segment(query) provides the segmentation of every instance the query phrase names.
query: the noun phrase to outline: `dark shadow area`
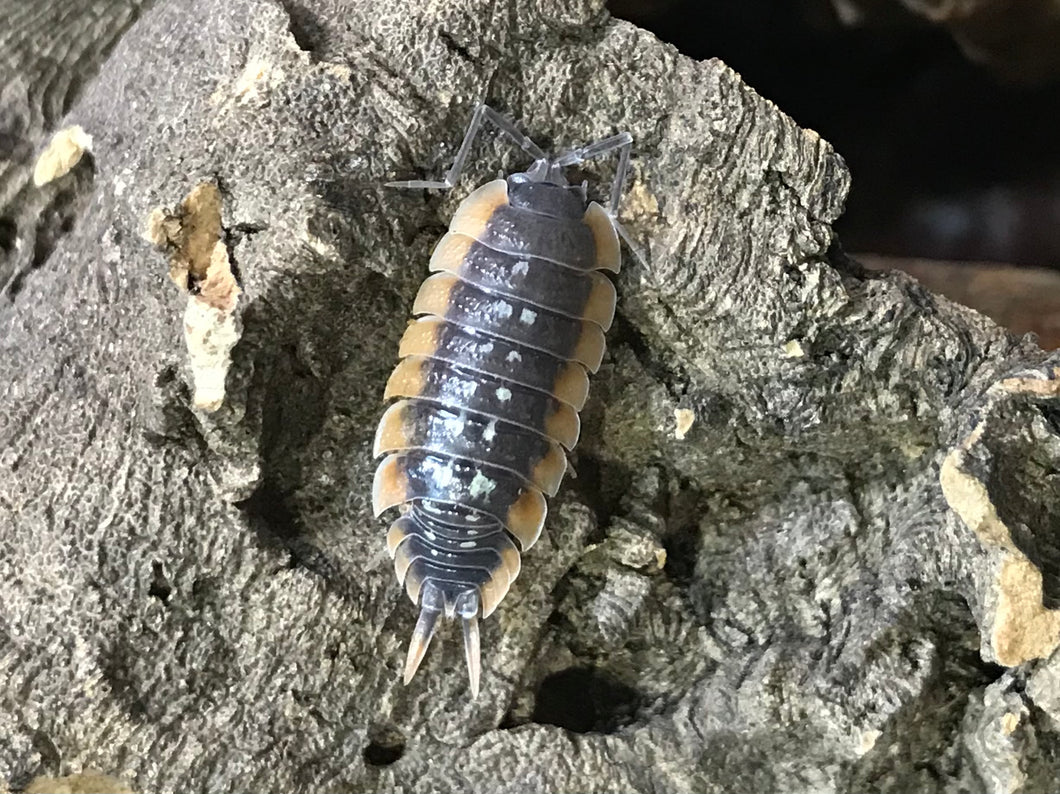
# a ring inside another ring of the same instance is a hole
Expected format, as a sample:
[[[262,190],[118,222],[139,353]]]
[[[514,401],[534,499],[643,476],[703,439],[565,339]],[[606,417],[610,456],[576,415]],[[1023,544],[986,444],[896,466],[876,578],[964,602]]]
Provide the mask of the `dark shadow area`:
[[[14,248],[17,237],[18,228],[14,219],[5,216],[0,218],[0,253],[9,254]]]
[[[87,151],[70,172],[40,189],[53,192],[51,199],[38,215],[27,260],[24,254],[20,263],[16,260],[17,271],[7,284],[7,299],[14,300],[23,287],[26,279],[31,272],[45,265],[61,239],[74,229],[78,219],[87,207],[91,198],[95,172],[94,158]],[[4,218],[0,223],[0,251],[7,255],[15,250],[18,228],[14,220]]]
[[[312,55],[316,55],[327,46],[327,29],[315,13],[301,3],[294,0],[282,0],[281,4],[289,17],[289,23],[288,28],[294,38],[297,45],[304,51]]]
[[[578,733],[612,733],[634,722],[641,700],[640,694],[604,672],[590,667],[575,667],[550,675],[542,681],[537,691],[532,719],[533,723],[554,725]]]
[[[164,605],[168,605],[168,601],[172,590],[172,586],[165,574],[163,564],[158,561],[153,561],[151,583],[148,591],[148,595],[159,599]]]
[[[702,542],[700,523],[702,516],[702,493],[689,482],[682,481],[680,489],[674,493],[664,494],[664,502],[660,511],[665,520],[665,534],[660,538],[666,553],[666,564],[662,572],[679,587],[688,587],[693,580]]]
[[[393,724],[377,724],[369,726],[368,736],[369,744],[362,750],[362,755],[366,764],[372,767],[382,767],[389,766],[402,758],[406,745],[406,739],[403,733]]]
[[[651,4],[610,0],[611,12],[646,28],[695,59],[720,58],[739,73],[749,85],[801,125],[818,131],[845,158],[855,178],[845,214],[836,225],[848,251],[943,259],[986,260],[1060,268],[1060,148],[1056,144],[1056,119],[1060,101],[1060,83],[1031,87],[1007,84],[968,60],[946,30],[927,24],[894,4],[893,23],[858,29],[843,26],[826,3],[753,0],[737,3],[684,0]]]

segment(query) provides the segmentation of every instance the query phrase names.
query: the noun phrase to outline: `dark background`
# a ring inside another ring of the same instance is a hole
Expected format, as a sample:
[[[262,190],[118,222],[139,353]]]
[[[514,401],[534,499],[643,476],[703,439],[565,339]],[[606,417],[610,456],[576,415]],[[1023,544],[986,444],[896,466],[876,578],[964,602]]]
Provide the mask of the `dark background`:
[[[697,60],[718,56],[741,74],[745,81],[804,126],[814,129],[835,146],[849,164],[854,178],[846,215],[836,226],[848,252],[949,260],[972,260],[1060,269],[1060,79],[1050,71],[1048,35],[1034,20],[987,20],[979,37],[996,38],[1007,51],[980,54],[943,22],[917,16],[897,2],[860,2],[872,10],[854,28],[825,0],[750,0],[709,2],[686,0],[651,3],[611,0],[611,13],[648,29]],[[1053,43],[1060,54],[1060,34]]]

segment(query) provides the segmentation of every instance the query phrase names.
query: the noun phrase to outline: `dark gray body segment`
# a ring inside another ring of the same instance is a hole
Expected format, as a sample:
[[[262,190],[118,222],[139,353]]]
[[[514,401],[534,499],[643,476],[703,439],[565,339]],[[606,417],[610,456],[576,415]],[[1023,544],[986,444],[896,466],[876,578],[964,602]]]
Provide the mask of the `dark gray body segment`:
[[[567,187],[560,187],[551,183],[530,181],[526,178],[526,174],[512,174],[506,180],[508,199],[510,206],[548,217],[565,220],[580,220],[586,211],[586,202],[584,194],[580,190]]]
[[[377,472],[387,473],[387,463],[398,471],[403,479],[402,495],[406,503],[413,503],[413,508],[406,516],[416,522],[416,502],[427,500],[443,504],[456,504],[477,512],[491,516],[503,525],[507,526],[511,509],[524,494],[532,490],[521,477],[504,469],[427,450],[409,450],[387,457]]]
[[[521,256],[494,250],[484,243],[475,242],[471,246],[457,274],[462,280],[482,290],[517,299],[524,303],[571,318],[582,319],[586,305],[594,286],[593,274],[559,265],[546,259],[528,256]]]
[[[491,376],[454,366],[447,361],[434,359],[413,362],[421,366],[422,386],[417,399],[435,402],[487,418],[507,421],[568,445],[569,436],[549,430],[550,418],[568,412],[569,408],[546,392],[522,386],[509,379]]]
[[[557,476],[545,477],[539,470],[539,463],[550,459],[564,461],[563,454],[557,443],[539,434],[495,418],[423,400],[406,400],[393,405],[394,421],[400,425],[400,438],[385,444],[378,452],[418,449],[486,465],[500,467],[520,477],[525,485],[535,487],[553,496],[559,484]]]
[[[596,261],[596,247],[592,232],[579,218],[571,219],[550,217],[526,208],[504,206],[495,210],[484,233],[477,240],[496,251],[523,256],[531,256],[548,260],[563,266],[585,271],[593,269]]]
[[[448,322],[485,333],[492,337],[508,341],[529,349],[542,351],[560,360],[574,360],[577,346],[584,333],[588,332],[584,321],[559,314],[521,300],[485,291],[459,278],[450,288],[444,314],[439,315]],[[446,278],[444,273],[432,279]]]
[[[552,393],[557,377],[566,363],[557,357],[498,338],[487,336],[476,330],[450,322],[435,323],[432,332],[433,348],[429,356],[433,359],[459,366],[463,370],[467,370],[511,381],[516,384],[541,392]]]

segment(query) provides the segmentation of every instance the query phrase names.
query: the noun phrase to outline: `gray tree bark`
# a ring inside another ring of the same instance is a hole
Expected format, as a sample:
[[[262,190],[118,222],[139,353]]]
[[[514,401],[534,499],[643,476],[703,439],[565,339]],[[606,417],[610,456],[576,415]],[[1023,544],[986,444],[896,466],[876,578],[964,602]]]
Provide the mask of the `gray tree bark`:
[[[582,2],[168,0],[133,24],[63,121],[93,135],[91,154],[31,200],[75,206],[72,224],[0,308],[0,775],[16,788],[36,777],[95,769],[122,777],[140,791],[1047,791],[1058,770],[1060,598],[1060,359],[896,273],[868,273],[844,256],[832,229],[850,185],[843,161],[815,132],[803,130],[719,61],[693,62],[589,0]],[[469,700],[457,635],[440,636],[410,687],[398,680],[415,611],[396,585],[382,544],[386,523],[370,516],[371,442],[383,388],[430,250],[460,198],[499,169],[525,165],[499,142],[483,143],[465,182],[445,196],[383,189],[386,179],[438,176],[450,162],[474,102],[485,98],[556,148],[630,129],[637,143],[621,219],[645,252],[619,275],[620,313],[587,410],[573,469],[511,594],[483,628],[483,695]],[[206,385],[224,386],[219,405],[199,399]],[[212,227],[221,247],[199,245]]]

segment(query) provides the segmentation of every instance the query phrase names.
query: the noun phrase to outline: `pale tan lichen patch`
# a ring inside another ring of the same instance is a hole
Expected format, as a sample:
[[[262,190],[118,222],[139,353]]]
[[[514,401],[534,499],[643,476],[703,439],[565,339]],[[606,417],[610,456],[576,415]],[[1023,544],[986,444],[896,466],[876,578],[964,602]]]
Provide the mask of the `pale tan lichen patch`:
[[[677,408],[674,412],[675,426],[674,435],[677,440],[683,440],[695,422],[696,417],[694,411],[684,408]]]
[[[133,790],[121,780],[110,776],[92,772],[85,772],[57,778],[43,776],[35,778],[24,788],[25,794],[133,794]]]
[[[651,192],[643,181],[634,180],[624,195],[620,208],[621,215],[640,222],[648,221],[657,218],[659,211],[659,205],[655,194]]]
[[[69,173],[81,159],[85,152],[91,150],[92,138],[78,124],[63,129],[55,133],[47,146],[37,159],[34,170],[33,179],[36,186],[43,186]]]
[[[234,84],[233,94],[237,101],[241,103],[251,102],[262,97],[285,79],[284,72],[260,58],[252,58]]]
[[[1005,735],[1011,735],[1019,725],[1021,720],[1021,715],[1013,712],[1007,712],[1002,716],[1001,725],[1002,730]]]
[[[231,268],[227,247],[219,240],[214,246],[209,265],[204,277],[199,284],[199,293],[195,298],[211,307],[229,315],[235,308],[241,291]]]
[[[227,78],[219,84],[209,98],[211,104],[223,110],[230,110],[245,106],[261,105],[267,102],[271,93],[284,82],[287,76],[282,68],[271,59],[252,52],[242,70],[234,80]],[[292,41],[289,46],[303,58],[308,65],[308,56],[301,52]]]
[[[858,756],[863,756],[872,750],[875,746],[878,740],[882,734],[880,730],[872,729],[859,731],[858,740],[856,751]]]
[[[160,207],[151,211],[146,222],[145,237],[158,247],[171,252],[169,276],[179,288],[195,290],[207,274],[216,245],[221,237],[221,195],[215,183],[203,182],[193,187],[174,212]]]
[[[1002,379],[995,387],[1013,394],[1020,394],[1048,398],[1060,398],[1060,368],[1054,368],[1051,372],[1052,378],[1031,377],[1013,378]]]
[[[233,314],[220,311],[197,297],[192,297],[187,304],[184,317],[184,329],[194,390],[193,401],[196,408],[210,412],[218,410],[223,403],[225,395],[225,382],[231,362],[230,353],[239,338],[239,332]]]
[[[184,317],[184,333],[187,346],[193,386],[195,407],[205,411],[215,411],[222,406],[225,395],[225,382],[231,362],[230,354],[240,335],[234,314],[241,291],[231,266],[227,249],[222,239],[221,196],[215,184],[203,181],[193,189],[174,212],[159,208],[152,211],[147,220],[145,236],[157,246],[171,252],[169,275],[176,285],[189,294]]]
[[[993,604],[987,604],[986,630],[997,662],[1005,666],[1015,666],[1030,660],[1048,657],[1060,643],[1060,610],[1047,609],[1043,604],[1043,588],[1041,572],[1014,543],[1008,528],[1000,518],[985,485],[964,467],[966,452],[982,437],[981,425],[963,444],[948,455],[941,468],[940,481],[947,503],[987,547],[998,549],[1003,554],[994,588]]]
[[[797,340],[792,339],[786,342],[782,349],[785,357],[790,358],[803,358],[806,354],[802,344]]]

